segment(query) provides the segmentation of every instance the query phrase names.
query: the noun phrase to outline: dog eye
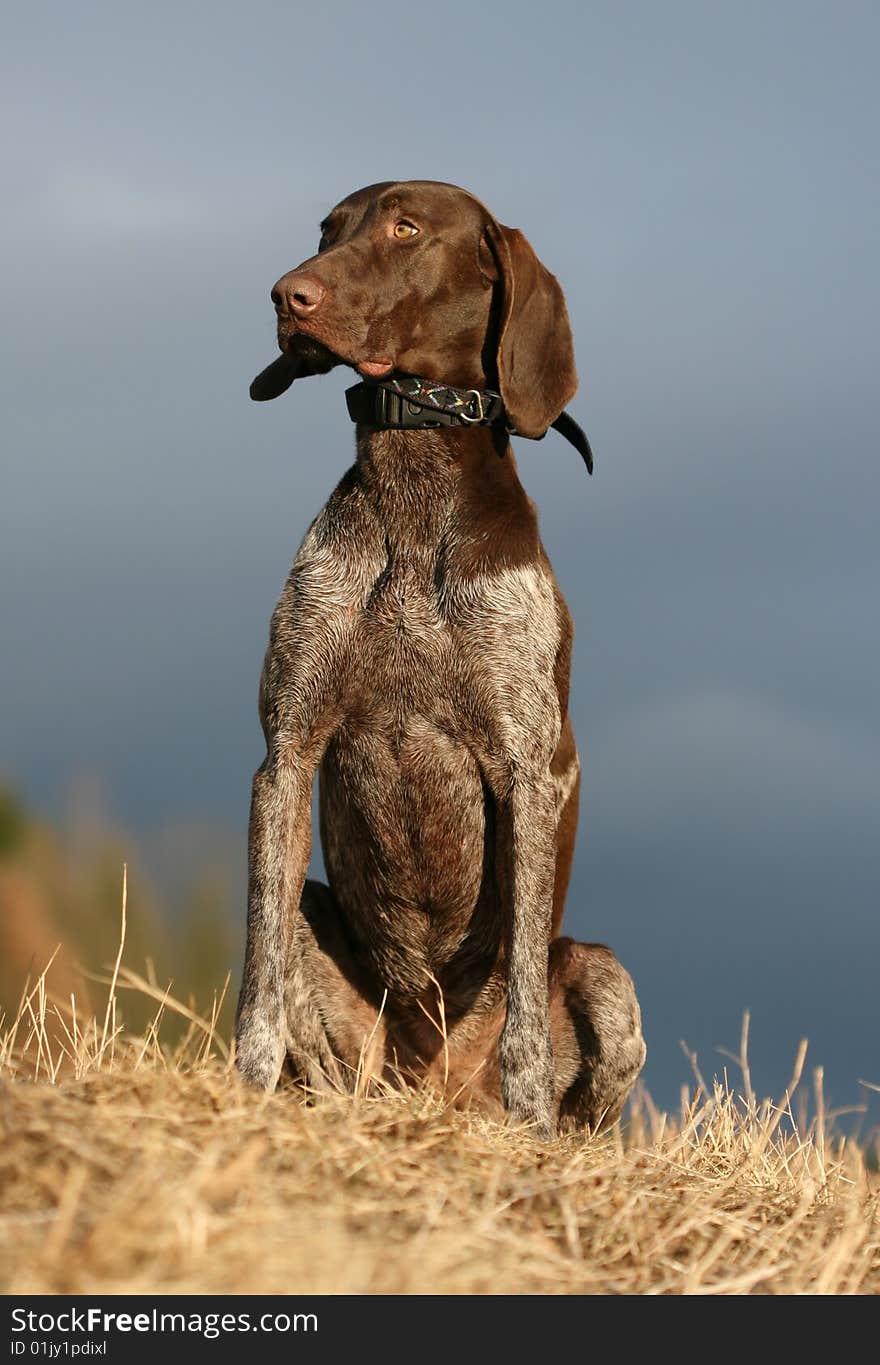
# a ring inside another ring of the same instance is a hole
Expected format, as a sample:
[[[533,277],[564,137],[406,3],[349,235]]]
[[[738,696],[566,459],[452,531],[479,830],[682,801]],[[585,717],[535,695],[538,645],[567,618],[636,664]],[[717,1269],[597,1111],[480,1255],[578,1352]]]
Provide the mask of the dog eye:
[[[409,238],[418,234],[419,230],[415,225],[406,220],[400,220],[393,226],[393,235],[398,239],[402,239]]]
[[[328,219],[319,224],[320,238],[318,250],[320,252],[334,245],[340,233],[340,224]]]

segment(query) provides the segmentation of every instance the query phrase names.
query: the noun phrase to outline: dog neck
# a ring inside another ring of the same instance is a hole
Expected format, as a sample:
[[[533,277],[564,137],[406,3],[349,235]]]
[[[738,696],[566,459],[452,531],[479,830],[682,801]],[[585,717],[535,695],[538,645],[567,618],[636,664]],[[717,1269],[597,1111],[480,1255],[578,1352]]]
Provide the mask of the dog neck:
[[[491,428],[445,428],[411,431],[357,426],[357,465],[361,486],[390,544],[417,554],[436,555],[438,548],[453,539],[459,547],[473,546],[480,558],[506,560],[509,545],[527,543],[531,553],[538,541],[535,511],[519,480],[507,435]]]

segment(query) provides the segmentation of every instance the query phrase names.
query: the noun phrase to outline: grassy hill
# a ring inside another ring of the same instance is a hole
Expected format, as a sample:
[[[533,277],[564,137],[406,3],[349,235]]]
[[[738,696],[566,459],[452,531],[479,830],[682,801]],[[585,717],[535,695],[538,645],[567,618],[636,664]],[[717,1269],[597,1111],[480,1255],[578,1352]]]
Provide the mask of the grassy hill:
[[[804,1062],[801,1052],[789,1090],[775,1103],[754,1098],[744,1056],[742,1094],[725,1086],[684,1096],[679,1115],[661,1114],[640,1094],[622,1131],[536,1145],[525,1132],[453,1110],[427,1090],[396,1094],[361,1086],[359,1094],[307,1103],[293,1089],[259,1097],[237,1082],[220,1018],[220,994],[203,1015],[125,967],[121,954],[110,967],[97,1013],[51,997],[45,973],[31,984],[19,1008],[0,1030],[0,1291],[5,1293],[174,1292],[487,1293],[880,1293],[880,1193],[861,1150],[829,1132],[819,1086],[812,1121],[796,1121],[792,1100]],[[126,1014],[132,1001],[154,1016],[142,1033],[129,1031]]]

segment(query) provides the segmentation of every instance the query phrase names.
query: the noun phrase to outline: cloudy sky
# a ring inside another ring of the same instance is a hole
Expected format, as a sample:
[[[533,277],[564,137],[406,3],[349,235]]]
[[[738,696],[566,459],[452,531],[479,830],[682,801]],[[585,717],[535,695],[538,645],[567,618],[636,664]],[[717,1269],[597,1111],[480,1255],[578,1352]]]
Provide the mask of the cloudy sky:
[[[544,538],[577,623],[572,710],[584,760],[585,792],[568,931],[609,942],[635,974],[644,1007],[651,1089],[666,1104],[689,1075],[677,1041],[685,1038],[711,1074],[750,1008],[757,1082],[780,1089],[803,1034],[837,1104],[864,1099],[858,1078],[880,1083],[877,970],[880,953],[880,705],[877,352],[879,191],[877,62],[880,14],[874,3],[637,3],[337,4],[43,4],[36,0],[6,20],[2,80],[2,496],[0,500],[0,769],[49,812],[77,773],[98,776],[114,817],[145,834],[197,815],[223,822],[243,848],[250,773],[262,757],[254,700],[269,614],[301,534],[352,456],[342,372],[298,386],[273,406],[249,404],[247,382],[274,354],[270,284],[315,248],[319,218],[350,190],[381,179],[422,177],[462,183],[528,237],[567,290],[583,386],[572,407],[596,449],[594,480],[559,437],[519,448],[520,475],[541,509]]]

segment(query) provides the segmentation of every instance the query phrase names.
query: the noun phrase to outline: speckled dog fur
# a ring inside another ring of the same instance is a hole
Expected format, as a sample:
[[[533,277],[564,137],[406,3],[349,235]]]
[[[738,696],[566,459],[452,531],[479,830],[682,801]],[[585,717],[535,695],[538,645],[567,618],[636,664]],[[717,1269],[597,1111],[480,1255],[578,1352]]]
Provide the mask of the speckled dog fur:
[[[521,486],[507,437],[488,427],[403,431],[357,427],[357,458],[306,535],[274,615],[259,697],[268,754],[254,778],[250,831],[248,937],[237,1024],[237,1065],[247,1080],[271,1090],[285,1065],[309,1088],[351,1087],[358,1070],[405,1080],[428,1074],[463,1102],[503,1107],[540,1134],[615,1120],[644,1062],[639,1009],[630,977],[608,949],[559,937],[577,822],[579,763],[568,710],[572,621],[539,538],[535,509]],[[274,290],[282,357],[253,384],[255,398],[274,397],[297,378],[345,363],[373,375],[382,365],[467,388],[499,387],[511,421],[523,435],[541,436],[577,388],[572,343],[562,290],[518,232],[503,227],[467,192],[431,181],[375,185],[344,200],[325,221],[319,254],[282,278]],[[319,770],[321,838],[329,886],[305,881],[311,842],[310,793]]]

